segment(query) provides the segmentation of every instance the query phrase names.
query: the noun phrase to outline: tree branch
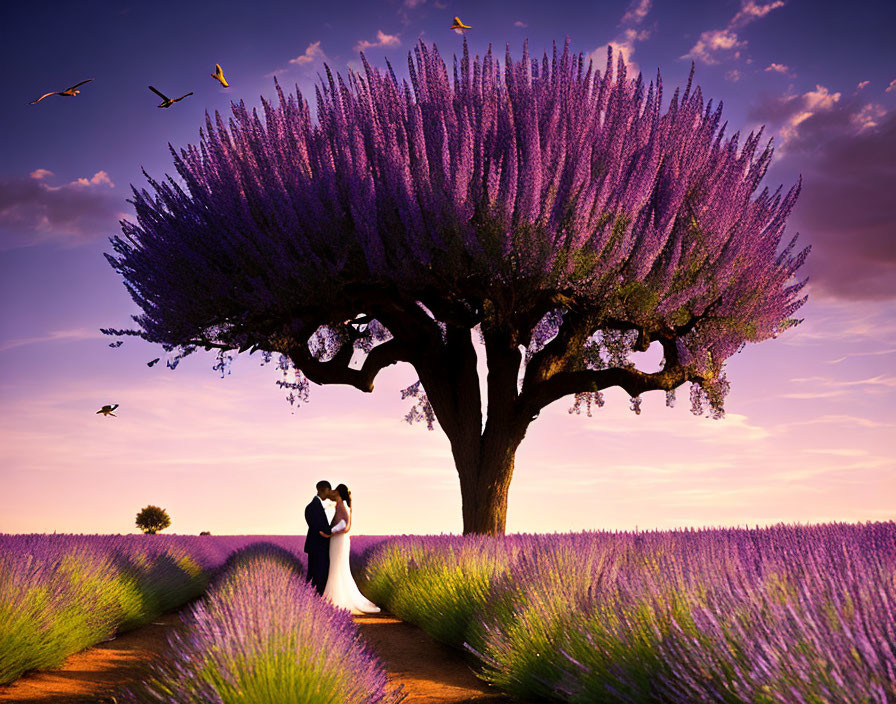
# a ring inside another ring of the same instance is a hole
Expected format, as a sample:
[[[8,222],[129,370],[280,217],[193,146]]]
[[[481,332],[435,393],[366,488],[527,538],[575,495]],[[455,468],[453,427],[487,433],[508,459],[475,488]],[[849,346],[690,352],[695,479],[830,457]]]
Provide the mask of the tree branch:
[[[529,389],[525,389],[519,400],[519,412],[529,418],[535,416],[546,406],[564,396],[587,392],[595,392],[617,385],[633,397],[650,390],[670,390],[688,381],[701,381],[702,377],[689,373],[688,369],[676,361],[670,365],[668,357],[667,364],[662,370],[654,373],[647,373],[634,369],[628,369],[616,367],[603,370],[584,370],[559,372],[537,385]]]
[[[542,383],[565,366],[569,359],[571,352],[581,348],[592,333],[592,320],[589,316],[579,313],[574,310],[567,310],[563,320],[556,336],[534,355],[526,366],[523,383],[523,392],[528,387]]]
[[[374,387],[374,379],[381,370],[400,361],[411,361],[404,344],[393,338],[371,349],[360,369],[353,369],[348,365],[354,350],[351,342],[346,342],[332,359],[326,362],[315,359],[305,344],[291,346],[287,352],[293,363],[309,380],[317,384],[345,384],[366,392],[372,392]]]

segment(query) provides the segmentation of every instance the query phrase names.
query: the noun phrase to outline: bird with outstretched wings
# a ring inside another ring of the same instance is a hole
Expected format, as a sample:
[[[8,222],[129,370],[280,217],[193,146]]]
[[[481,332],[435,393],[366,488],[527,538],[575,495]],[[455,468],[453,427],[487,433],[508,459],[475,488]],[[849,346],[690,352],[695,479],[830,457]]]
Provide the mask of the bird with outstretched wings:
[[[162,98],[163,102],[156,107],[161,108],[167,108],[179,101],[191,95],[194,95],[192,91],[180,97],[176,98],[170,98],[166,96],[158,90],[150,85],[149,89],[156,94],[161,98]]]
[[[455,16],[454,18],[454,22],[449,29],[451,30],[460,31],[468,29],[472,29],[472,27],[464,24],[459,17]]]
[[[100,410],[95,413],[102,414],[105,416],[110,416],[117,417],[113,411],[119,407],[119,404],[114,404],[110,405],[104,405]]]
[[[65,97],[73,97],[77,95],[82,91],[77,89],[81,86],[94,80],[93,78],[78,83],[73,86],[62,91],[48,92],[36,100],[30,102],[31,105],[36,104],[43,100],[43,99],[52,95],[57,95]]]

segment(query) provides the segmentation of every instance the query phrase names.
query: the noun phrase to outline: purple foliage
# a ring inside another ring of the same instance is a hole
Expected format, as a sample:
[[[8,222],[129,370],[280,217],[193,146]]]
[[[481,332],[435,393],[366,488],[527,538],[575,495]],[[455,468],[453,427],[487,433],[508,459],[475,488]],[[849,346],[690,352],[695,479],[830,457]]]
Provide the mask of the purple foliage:
[[[208,116],[198,144],[171,153],[180,180],[149,181],[156,194],[134,190],[137,223],[123,222],[123,237],[112,238],[116,256],[107,256],[144,312],[135,318],[142,331],[108,331],[114,334],[137,334],[183,356],[198,347],[282,351],[298,369],[333,357],[345,343],[365,351],[393,334],[377,320],[379,300],[426,301],[442,326],[466,314],[471,327],[481,321],[531,321],[514,332],[529,358],[556,333],[564,310],[590,310],[597,333],[592,342],[606,347],[612,364],[623,365],[636,340],[628,331],[678,334],[675,353],[695,384],[694,412],[707,401],[719,418],[727,387],[722,363],[745,344],[773,337],[799,321],[789,317],[807,300],[797,296],[806,282],[788,283],[809,252],[793,255],[796,236],[780,254],[777,250],[800,187],[755,193],[771,161],[772,146],[760,147],[762,132],[725,139],[721,104],[707,103],[691,79],[662,110],[663,84],[629,77],[621,55],[615,72],[611,49],[603,73],[565,47],[539,63],[524,45],[522,58],[470,57],[466,46],[451,75],[436,47],[420,42],[408,62],[410,84],[363,61],[364,72],[326,78],[316,89],[317,121],[301,93],[287,96],[277,84],[278,105],[263,99],[261,112],[235,103],[231,120]],[[308,381],[301,377],[293,388],[304,399]],[[426,411],[411,414],[429,423]]]
[[[232,351],[262,351],[265,363],[277,352],[289,403],[307,402],[310,384],[345,384],[370,393],[381,370],[402,361],[413,366],[419,380],[401,393],[415,401],[404,420],[441,426],[449,438],[460,481],[465,533],[503,534],[515,453],[533,420],[551,403],[572,395],[574,413],[604,405],[602,390],[618,386],[631,397],[631,410],[640,415],[642,394],[691,384],[691,412],[722,418],[729,385],[724,363],[749,342],[762,342],[801,322],[791,316],[808,300],[799,294],[808,280],[793,282],[810,249],[794,253],[797,237],[778,250],[801,186],[758,190],[772,159],[771,143],[761,148],[762,132],[725,137],[721,103],[716,107],[691,80],[663,106],[663,83],[628,77],[625,61],[609,52],[603,73],[568,48],[532,60],[525,43],[521,59],[470,56],[466,44],[451,73],[436,48],[421,41],[408,58],[409,82],[369,65],[362,54],[363,72],[334,77],[328,68],[316,91],[316,121],[302,93],[287,96],[277,83],[278,100],[250,110],[241,102],[232,106],[233,118],[207,117],[198,144],[171,150],[179,180],[149,181],[154,193],[133,189],[137,223],[123,222],[108,259],[141,309],[137,330],[103,330],[163,344],[171,367],[198,348],[219,350],[215,369],[225,376]],[[657,342],[664,352],[660,370],[644,373],[629,357]],[[481,385],[472,331],[477,330],[485,350],[488,383]]]
[[[597,704],[654,702],[668,704],[831,702],[893,704],[896,693],[896,522],[859,524],[787,525],[759,528],[508,536],[503,538],[401,537],[372,547],[365,565],[366,585],[389,610],[458,646],[464,644],[480,660],[482,677],[519,698]]]
[[[210,579],[234,552],[262,540],[287,552],[300,567],[305,564],[304,536],[245,536],[0,534],[0,683],[12,681],[26,671],[59,666],[68,655],[129,629],[147,622],[166,611],[180,606],[203,593]],[[362,552],[384,538],[373,536],[356,536],[352,542],[352,561],[357,562]]]
[[[302,565],[290,551],[271,543],[254,544],[232,555],[204,599],[192,607],[184,617],[184,627],[170,634],[164,657],[152,665],[148,676],[119,694],[119,701],[137,703],[177,702],[183,704],[276,702],[280,704],[330,704],[337,701],[356,704],[395,704],[403,698],[400,691],[388,692],[386,672],[374,653],[361,640],[351,615],[326,603],[305,579]]]

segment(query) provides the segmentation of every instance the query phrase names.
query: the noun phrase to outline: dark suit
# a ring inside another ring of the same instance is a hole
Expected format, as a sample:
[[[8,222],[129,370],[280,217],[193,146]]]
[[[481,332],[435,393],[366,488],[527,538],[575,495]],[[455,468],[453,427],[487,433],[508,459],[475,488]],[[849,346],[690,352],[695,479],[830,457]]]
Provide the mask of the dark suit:
[[[329,548],[330,540],[320,535],[321,531],[329,534],[330,526],[322,502],[319,497],[315,497],[305,508],[305,520],[309,527],[305,542],[304,549],[308,556],[308,568],[306,577],[307,581],[311,582],[320,594],[323,594],[327,580],[329,569]]]

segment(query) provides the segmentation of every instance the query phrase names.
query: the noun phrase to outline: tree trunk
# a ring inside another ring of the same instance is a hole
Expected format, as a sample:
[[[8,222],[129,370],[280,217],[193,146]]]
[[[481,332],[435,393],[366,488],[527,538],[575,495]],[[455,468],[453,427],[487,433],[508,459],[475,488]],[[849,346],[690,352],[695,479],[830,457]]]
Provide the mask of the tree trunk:
[[[508,497],[514,466],[515,453],[523,437],[507,432],[498,435],[486,433],[476,448],[464,447],[454,452],[456,467],[459,475],[462,501],[463,534],[501,535],[505,534]]]
[[[525,435],[530,419],[521,419],[516,408],[517,393],[516,386],[522,355],[508,334],[500,335],[490,331],[486,336],[488,375],[488,415],[484,429],[476,352],[468,329],[455,329],[449,325],[444,348],[417,361],[415,367],[434,412],[450,442],[461,486],[463,525],[464,534],[502,535],[505,531],[508,493],[514,466],[515,453]]]
[[[486,479],[478,472],[463,472],[459,467],[462,500],[463,534],[503,535],[506,527],[506,521],[508,494],[513,467],[513,457],[509,461],[495,471],[491,480]]]

